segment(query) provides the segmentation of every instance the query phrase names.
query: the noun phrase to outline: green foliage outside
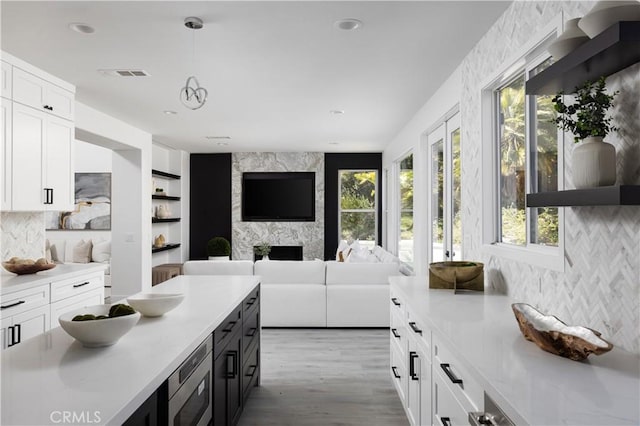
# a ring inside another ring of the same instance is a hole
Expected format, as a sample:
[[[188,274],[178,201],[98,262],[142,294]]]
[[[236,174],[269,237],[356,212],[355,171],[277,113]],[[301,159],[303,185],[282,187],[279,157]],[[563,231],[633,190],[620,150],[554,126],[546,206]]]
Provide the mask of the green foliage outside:
[[[357,239],[363,241],[375,241],[376,225],[375,215],[376,201],[376,193],[377,171],[340,171],[340,184],[341,196],[340,203],[342,211],[340,219],[341,238],[350,242]]]
[[[401,161],[400,166],[399,182],[400,184],[400,206],[401,210],[400,221],[400,240],[413,240],[413,206],[414,184],[413,161],[413,155],[410,155]]]

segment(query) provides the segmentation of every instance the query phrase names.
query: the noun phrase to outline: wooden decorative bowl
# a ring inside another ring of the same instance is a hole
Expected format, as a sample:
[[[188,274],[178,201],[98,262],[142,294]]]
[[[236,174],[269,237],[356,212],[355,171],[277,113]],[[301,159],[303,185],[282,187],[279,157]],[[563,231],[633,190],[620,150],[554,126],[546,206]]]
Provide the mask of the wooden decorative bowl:
[[[1,262],[4,269],[17,275],[32,274],[45,270],[49,270],[56,267],[56,264],[52,263],[46,264],[33,264],[29,265],[25,264],[18,264],[7,262]]]
[[[483,263],[478,262],[458,261],[447,261],[445,262],[437,262],[429,264],[429,270],[439,278],[447,282],[453,283],[454,277],[460,283],[469,281],[475,278],[483,272]]]

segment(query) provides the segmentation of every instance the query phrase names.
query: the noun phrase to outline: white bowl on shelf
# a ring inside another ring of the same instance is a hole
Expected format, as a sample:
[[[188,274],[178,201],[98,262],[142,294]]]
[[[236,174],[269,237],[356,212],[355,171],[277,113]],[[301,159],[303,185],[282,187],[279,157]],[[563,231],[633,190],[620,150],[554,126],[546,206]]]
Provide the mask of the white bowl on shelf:
[[[140,313],[136,312],[132,314],[109,318],[84,321],[71,321],[75,316],[84,314],[103,315],[108,316],[111,305],[106,304],[90,306],[78,309],[62,314],[58,319],[62,329],[81,343],[84,347],[100,347],[113,345],[132,328],[140,320]]]
[[[127,298],[128,305],[130,305],[144,316],[149,317],[156,317],[161,316],[178,306],[184,300],[184,294],[141,293],[140,293]]]

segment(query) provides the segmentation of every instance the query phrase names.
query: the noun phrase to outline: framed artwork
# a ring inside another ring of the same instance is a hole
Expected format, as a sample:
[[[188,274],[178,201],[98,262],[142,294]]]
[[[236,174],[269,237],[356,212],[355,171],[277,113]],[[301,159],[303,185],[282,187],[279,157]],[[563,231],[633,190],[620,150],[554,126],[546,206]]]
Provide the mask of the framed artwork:
[[[111,173],[75,173],[75,207],[74,211],[68,212],[46,212],[45,217],[47,230],[111,230]]]

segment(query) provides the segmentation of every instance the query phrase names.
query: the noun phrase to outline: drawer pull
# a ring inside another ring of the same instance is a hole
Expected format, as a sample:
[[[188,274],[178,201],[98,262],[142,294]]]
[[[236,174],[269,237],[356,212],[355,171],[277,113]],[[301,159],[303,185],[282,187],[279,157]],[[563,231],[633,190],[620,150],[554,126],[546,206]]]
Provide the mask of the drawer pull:
[[[451,421],[449,417],[440,417],[440,421],[442,425],[443,426],[452,426],[452,425]]]
[[[401,307],[401,303],[396,299],[398,298],[392,298],[391,300],[394,305],[399,307],[400,305]]]
[[[73,288],[77,288],[90,284],[90,282],[89,281],[79,284],[77,284],[73,285]]]
[[[231,351],[226,355],[227,357],[227,367],[226,378],[230,378],[232,379],[236,377],[237,373],[237,363],[238,365],[237,359],[238,361],[237,351]]]
[[[246,303],[247,306],[252,306],[255,302],[258,299],[255,297],[253,297],[249,299]]]
[[[409,370],[410,370],[409,374],[412,380],[417,381],[419,380],[419,375],[418,377],[415,373],[415,369],[414,360],[420,357],[418,355],[415,351],[411,351],[409,357],[410,357],[409,362]]]
[[[397,329],[393,328],[392,327],[391,331],[394,337],[400,339],[401,337],[402,336],[398,333]]]
[[[422,335],[422,330],[417,327],[415,322],[409,322],[409,325],[414,332],[418,334]]]
[[[236,323],[236,321],[232,321],[228,323],[227,328],[223,329],[222,331],[226,333],[228,333],[232,331]]]
[[[246,337],[252,337],[256,334],[257,330],[257,328],[253,327],[252,328],[251,327],[247,333],[246,332]]]
[[[0,306],[0,309],[5,309],[13,307],[26,303],[26,301],[22,300],[8,305],[4,305]]]
[[[257,365],[252,365],[249,367],[249,371],[244,375],[247,377],[253,377],[257,369]]]
[[[396,379],[400,379],[401,377],[397,370],[397,367],[393,366],[391,368],[394,376]]]
[[[463,380],[456,377],[450,369],[450,364],[446,363],[441,363],[443,364],[439,364],[452,383],[457,384],[462,384]]]
[[[14,326],[14,330],[15,334],[14,336],[15,338],[13,342],[14,345],[20,343],[21,341],[21,324],[17,324]]]

